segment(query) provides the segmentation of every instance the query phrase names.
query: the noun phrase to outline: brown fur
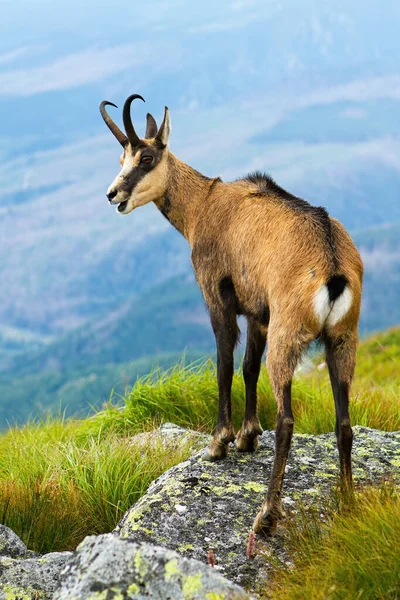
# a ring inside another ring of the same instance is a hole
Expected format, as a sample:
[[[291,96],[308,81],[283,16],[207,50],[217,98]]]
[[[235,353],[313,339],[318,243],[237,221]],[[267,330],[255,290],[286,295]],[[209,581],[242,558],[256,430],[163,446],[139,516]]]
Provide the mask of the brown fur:
[[[155,145],[154,140],[142,140],[157,153],[158,165],[136,186],[147,190],[143,201],[132,200],[133,207],[152,200],[175,227],[190,243],[193,268],[208,308],[217,343],[218,359],[219,412],[216,430],[205,459],[215,460],[224,457],[235,434],[231,421],[231,386],[233,370],[233,350],[238,338],[237,315],[244,314],[248,320],[248,336],[244,367],[246,390],[246,412],[242,426],[236,437],[237,448],[241,451],[252,451],[257,448],[258,437],[262,432],[258,419],[256,389],[262,355],[268,339],[267,367],[277,403],[276,453],[267,495],[253,526],[256,532],[272,533],[283,514],[281,503],[282,483],[293,431],[294,420],[291,408],[291,384],[294,370],[302,353],[313,340],[320,338],[325,344],[337,415],[336,428],[343,486],[351,486],[351,451],[352,435],[348,413],[348,396],[354,371],[363,269],[359,254],[347,232],[338,221],[329,217],[324,209],[316,208],[284,191],[271,180],[258,174],[230,183],[224,183],[219,178],[209,179],[179,160],[164,147]],[[351,307],[331,326],[326,318],[322,324],[315,307],[315,294],[334,277],[344,278],[351,293]],[[136,199],[134,188],[129,194]]]

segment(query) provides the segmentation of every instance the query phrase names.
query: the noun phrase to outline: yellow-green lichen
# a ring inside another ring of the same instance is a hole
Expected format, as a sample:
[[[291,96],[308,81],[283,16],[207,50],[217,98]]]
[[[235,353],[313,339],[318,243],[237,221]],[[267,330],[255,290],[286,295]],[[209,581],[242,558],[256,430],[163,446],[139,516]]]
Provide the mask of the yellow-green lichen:
[[[6,567],[9,568],[13,566],[16,559],[14,559],[10,557],[1,557],[1,559],[0,563],[2,567]]]
[[[336,478],[337,476],[337,474],[328,473],[321,471],[316,471],[315,473],[315,477],[328,478]]]
[[[256,482],[252,481],[248,482],[243,486],[246,490],[253,491],[257,493],[264,493],[266,489],[266,486]]]
[[[140,507],[129,512],[127,518],[127,524],[129,524],[129,529],[133,531],[137,531],[140,527],[140,523],[136,521],[138,521],[143,517],[144,509]]]
[[[188,575],[185,580],[182,588],[182,592],[185,599],[189,600],[191,599],[202,590],[203,587],[201,579],[201,573],[194,575]]]
[[[44,594],[37,590],[33,590],[29,587],[24,589],[19,587],[15,587],[10,584],[6,584],[2,591],[5,595],[5,600],[39,600],[43,598]]]
[[[213,479],[214,481],[215,477],[214,476],[208,473],[204,472],[203,474],[202,472],[200,479]]]
[[[167,538],[163,536],[157,536],[156,541],[158,545],[168,544],[167,543],[169,542],[168,538]]]
[[[137,531],[139,530],[141,526],[140,522],[131,522],[129,526],[129,531],[124,533],[123,538],[128,538],[130,534],[130,532]]]
[[[127,592],[129,594],[138,594],[140,590],[139,586],[137,584],[133,583],[128,587]]]
[[[166,581],[170,581],[174,576],[180,573],[178,566],[178,562],[177,559],[170,559],[165,565],[165,579]]]
[[[141,579],[143,580],[147,573],[148,569],[148,565],[147,561],[143,558],[140,552],[140,549],[138,549],[135,555],[134,562],[135,568]]]
[[[228,484],[224,486],[213,486],[212,489],[213,493],[214,493],[219,496],[227,494],[231,494],[237,492],[241,492],[243,488],[244,487],[236,484]]]
[[[370,455],[370,450],[366,449],[368,448],[363,448],[359,447],[361,448],[357,448],[357,457],[365,457]]]
[[[150,535],[154,533],[154,531],[153,529],[149,529],[144,527],[141,527],[141,530],[142,532],[147,534]],[[158,525],[155,523],[151,524],[155,527]]]
[[[177,551],[182,553],[183,552],[190,550],[193,550],[193,545],[189,543],[182,543],[184,544],[180,544],[177,548]]]

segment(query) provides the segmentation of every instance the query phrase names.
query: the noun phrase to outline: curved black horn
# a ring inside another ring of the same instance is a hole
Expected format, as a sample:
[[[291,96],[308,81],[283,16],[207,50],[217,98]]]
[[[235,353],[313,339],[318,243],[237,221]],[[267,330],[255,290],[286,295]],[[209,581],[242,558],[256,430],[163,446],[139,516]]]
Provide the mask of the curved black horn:
[[[146,120],[147,118],[147,123],[145,137],[146,139],[153,138],[157,135],[158,129],[157,124],[153,116],[149,113],[147,113]]]
[[[131,118],[130,113],[130,107],[133,100],[138,98],[145,102],[144,98],[137,94],[133,94],[128,97],[125,102],[123,110],[123,121],[126,133],[130,142],[132,146],[136,146],[140,143],[140,139],[137,135],[134,129]]]
[[[123,146],[127,145],[128,139],[126,136],[119,128],[114,122],[108,114],[105,108],[106,105],[110,105],[114,107],[119,108],[114,103],[107,101],[102,101],[99,107],[101,115],[104,121],[110,130],[120,143]]]

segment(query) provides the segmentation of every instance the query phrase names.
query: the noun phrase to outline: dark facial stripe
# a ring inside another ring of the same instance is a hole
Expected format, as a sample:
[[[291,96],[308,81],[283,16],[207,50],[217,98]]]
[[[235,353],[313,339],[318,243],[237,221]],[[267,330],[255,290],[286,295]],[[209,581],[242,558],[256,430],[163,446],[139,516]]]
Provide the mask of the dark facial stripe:
[[[139,164],[133,167],[129,173],[127,173],[123,176],[123,180],[119,189],[126,192],[131,193],[143,178],[152,170],[159,164],[161,158],[161,154],[157,152],[145,145],[141,151],[141,155],[149,155],[153,156],[153,161],[151,164],[141,163],[139,158]],[[133,158],[134,159],[138,149],[136,147]]]

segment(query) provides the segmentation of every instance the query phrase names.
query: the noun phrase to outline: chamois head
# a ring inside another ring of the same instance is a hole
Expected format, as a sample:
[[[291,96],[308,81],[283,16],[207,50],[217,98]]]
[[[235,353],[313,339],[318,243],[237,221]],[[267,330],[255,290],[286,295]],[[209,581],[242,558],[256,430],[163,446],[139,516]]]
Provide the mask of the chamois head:
[[[103,101],[100,105],[100,112],[106,124],[125,150],[120,157],[121,170],[108,189],[107,194],[110,204],[118,205],[117,210],[120,214],[128,214],[135,208],[156,200],[162,197],[165,193],[167,181],[167,161],[168,151],[167,146],[171,128],[168,108],[165,107],[164,119],[159,130],[155,120],[151,115],[147,113],[147,125],[144,139],[139,138],[134,129],[130,114],[130,109],[132,101],[137,98],[144,100],[140,95],[135,94],[128,97],[123,107],[123,120],[126,136],[112,120],[106,111],[105,105],[117,106],[111,102]]]

